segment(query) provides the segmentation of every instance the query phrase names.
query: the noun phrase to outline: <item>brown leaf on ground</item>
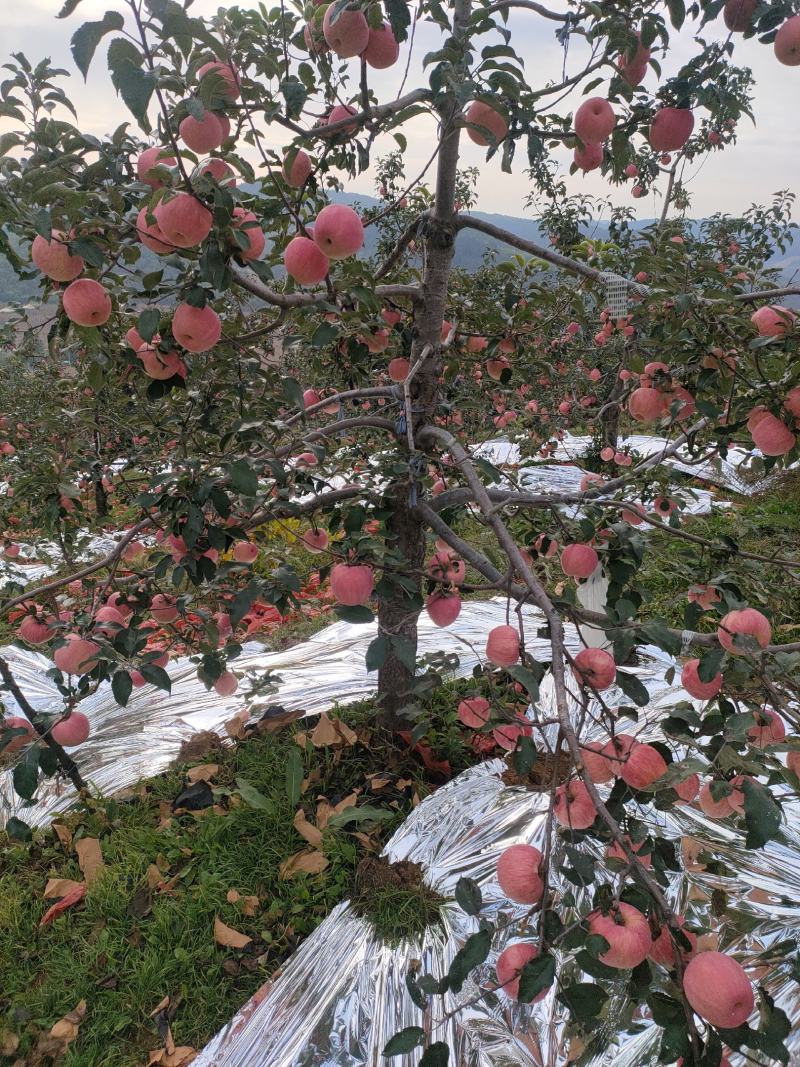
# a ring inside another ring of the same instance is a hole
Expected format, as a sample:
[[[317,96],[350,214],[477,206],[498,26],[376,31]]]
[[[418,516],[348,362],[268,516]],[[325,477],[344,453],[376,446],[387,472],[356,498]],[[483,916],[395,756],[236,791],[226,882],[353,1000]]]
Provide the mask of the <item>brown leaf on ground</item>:
[[[315,821],[317,826],[320,831],[324,831],[327,826],[329,819],[333,813],[333,809],[326,797],[319,797],[317,804]]]
[[[344,798],[333,807],[333,812],[338,814],[348,808],[356,805],[360,791],[361,790],[356,790]]]
[[[226,925],[217,917],[215,917],[214,926],[214,938],[217,943],[224,947],[238,949],[242,949],[252,942],[252,938]]]
[[[306,713],[301,709],[294,709],[296,710],[286,711],[281,714],[273,715],[269,715],[259,720],[256,724],[256,731],[260,734],[270,734],[275,733],[292,723],[304,717]]]
[[[78,859],[78,863],[87,884],[91,885],[101,873],[104,866],[103,857],[99,840],[95,838],[83,838],[75,843],[75,849]]]
[[[393,782],[391,777],[379,772],[365,775],[370,789],[375,792],[380,791]]]
[[[358,738],[354,731],[347,726],[338,718],[331,719],[327,713],[321,713],[317,724],[308,736],[315,747],[327,747],[337,745],[354,745]]]
[[[11,1031],[4,1029],[0,1029],[0,1056],[10,1057],[16,1052],[20,1042],[19,1037]]]
[[[235,740],[241,740],[245,735],[245,729],[246,725],[249,720],[249,712],[244,711],[240,711],[224,723],[224,727],[228,735]]]
[[[216,776],[219,770],[219,764],[208,763],[210,764],[203,764],[190,768],[186,773],[187,781],[192,784],[198,781],[203,781],[208,782]]]
[[[62,899],[50,907],[45,913],[39,923],[39,928],[48,925],[59,916],[82,900],[86,893],[86,885],[80,882],[76,888],[69,893]]]
[[[165,1011],[170,1006],[170,997],[166,995],[151,1012],[148,1017],[153,1018],[160,1013]]]
[[[282,880],[288,880],[299,874],[319,874],[328,867],[329,861],[320,851],[306,849],[290,857],[282,862],[279,868],[279,875]]]
[[[147,1067],[152,1067],[152,1065],[159,1065],[159,1067],[187,1067],[196,1057],[199,1053],[194,1048],[187,1046],[176,1046],[172,1051],[162,1050],[151,1051],[148,1061]]]
[[[321,831],[315,826],[309,822],[302,808],[298,808],[293,821],[293,826],[302,837],[311,845],[316,849],[321,848],[323,837]]]
[[[147,869],[146,875],[147,885],[150,890],[156,889],[162,881],[162,873],[158,866],[154,864],[150,864]]]
[[[78,1035],[79,1029],[87,1011],[87,1005],[85,1000],[81,1000],[76,1007],[55,1023],[48,1033],[40,1035],[34,1049],[27,1062],[32,1067],[37,1067],[41,1064],[58,1062]]]
[[[57,878],[52,878],[47,881],[44,892],[44,899],[58,899],[63,898],[82,886],[84,884],[69,879]]]
[[[226,898],[229,903],[241,903],[242,912],[246,916],[250,917],[255,916],[260,906],[260,900],[258,896],[250,895],[243,895],[234,889],[230,889],[226,895]]]
[[[52,823],[52,829],[59,841],[66,850],[70,851],[72,846],[73,834],[67,826],[61,823]]]

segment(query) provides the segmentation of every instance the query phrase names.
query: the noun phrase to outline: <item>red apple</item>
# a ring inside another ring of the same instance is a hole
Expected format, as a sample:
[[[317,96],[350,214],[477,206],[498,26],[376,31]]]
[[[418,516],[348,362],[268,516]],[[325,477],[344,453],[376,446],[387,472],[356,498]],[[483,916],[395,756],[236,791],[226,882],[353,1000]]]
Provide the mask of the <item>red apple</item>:
[[[331,590],[338,603],[348,606],[360,605],[366,602],[372,594],[374,583],[374,577],[372,568],[366,565],[353,565],[340,563],[333,566],[330,577]]]
[[[698,657],[687,661],[682,670],[681,677],[681,684],[691,696],[701,700],[710,700],[720,692],[723,682],[722,676],[719,671],[710,682],[704,682],[700,680],[698,670],[700,662]]]
[[[667,764],[660,752],[653,746],[647,744],[637,744],[631,750],[626,761],[621,766],[621,777],[632,789],[645,789],[661,777],[667,771]]]
[[[427,612],[435,625],[441,627],[446,627],[452,624],[461,612],[461,597],[456,593],[448,594],[440,592],[435,592],[427,597],[425,604]]]
[[[363,13],[358,10],[342,9],[335,4],[331,4],[327,7],[323,20],[323,33],[328,46],[341,58],[349,58],[361,55],[368,46],[370,34],[368,23]],[[338,15],[334,23],[333,18],[334,14]]]
[[[80,279],[70,283],[64,291],[62,298],[63,309],[68,318],[75,324],[88,327],[100,326],[107,322],[112,312],[111,298],[105,288],[98,282],[92,279]]]
[[[532,905],[540,901],[543,891],[543,883],[539,872],[543,857],[539,849],[527,844],[517,844],[509,847],[502,854],[497,865],[498,883],[505,896],[517,903]]]
[[[591,546],[584,544],[570,544],[563,548],[560,561],[562,569],[566,575],[577,578],[587,578],[593,573],[599,562],[598,554]]]
[[[657,937],[653,938],[648,956],[656,963],[668,969],[672,969],[675,965],[676,958],[675,951],[675,944],[668,924],[664,924],[661,928]],[[695,954],[697,946],[697,936],[692,932],[685,929],[685,918],[681,916],[676,916],[676,923],[683,935],[690,943],[690,949],[680,946],[680,955],[685,962]]]
[[[602,144],[589,143],[583,146],[575,146],[573,159],[576,166],[585,173],[597,168],[601,166],[604,156],[604,149]]]
[[[376,69],[385,69],[394,65],[399,56],[399,47],[389,23],[384,22],[378,30],[370,28],[368,44],[363,53],[363,58],[368,65]]]
[[[525,964],[538,956],[538,948],[532,942],[518,942],[508,946],[499,956],[495,966],[498,982],[504,993],[511,999],[517,999],[519,994],[520,975]],[[532,1003],[537,1003],[546,997],[548,990],[544,989],[533,999]]]
[[[219,61],[213,61],[203,64],[197,71],[198,81],[202,81],[206,76],[211,75],[214,82],[214,89],[221,96],[230,102],[238,99],[240,95],[240,90],[236,73],[232,67]]]
[[[612,107],[608,100],[600,97],[591,97],[584,101],[575,112],[573,125],[576,134],[585,145],[597,144],[604,141],[611,135],[616,123],[616,117]]]
[[[772,709],[765,707],[756,712],[757,725],[748,730],[747,737],[752,746],[762,748],[783,741],[786,735],[786,727],[784,722],[777,712]]]
[[[74,747],[86,741],[90,733],[90,726],[88,718],[82,713],[77,711],[72,711],[68,716],[55,723],[51,729],[51,736],[53,740],[65,747]]]
[[[489,631],[486,647],[486,657],[494,664],[501,667],[507,667],[513,665],[519,660],[520,650],[520,640],[518,631],[514,627],[507,625],[499,625]]]
[[[752,986],[744,970],[739,963],[723,953],[712,951],[698,953],[688,964],[683,975],[683,989],[687,1000],[697,1014],[712,1025],[725,1029],[732,1029],[744,1024],[754,1009],[754,996]]]
[[[584,648],[574,658],[574,665],[573,672],[579,684],[589,686],[599,691],[609,688],[614,682],[616,675],[616,664],[610,653],[603,649],[595,648]]]
[[[473,101],[467,110],[465,117],[468,137],[476,144],[482,146],[501,142],[506,136],[508,132],[508,124],[500,110],[494,108],[482,101]],[[494,140],[489,140],[482,130],[488,130]],[[484,129],[476,129],[472,127],[481,127]]]
[[[82,674],[91,672],[97,665],[96,657],[101,647],[92,641],[82,638],[77,634],[66,634],[66,643],[55,651],[53,657],[56,667],[65,674]]]
[[[718,639],[722,647],[733,655],[744,655],[757,646],[763,649],[769,644],[772,634],[771,623],[761,612],[751,607],[728,612],[721,620],[717,630]],[[745,638],[740,642],[734,643],[737,637]]]
[[[179,133],[187,147],[196,153],[205,154],[218,149],[225,139],[225,134],[223,126],[218,117],[210,112],[206,112],[201,119],[197,119],[190,115],[183,119],[179,126]]]
[[[784,65],[795,66],[800,65],[800,15],[794,15],[781,25],[774,40],[774,50],[776,58]]]
[[[469,729],[479,729],[487,723],[491,715],[489,702],[486,698],[479,696],[467,697],[459,703],[457,709],[457,716],[460,722]]]
[[[140,181],[154,189],[162,188],[165,184],[158,172],[158,168],[170,168],[176,166],[176,160],[171,150],[162,146],[154,146],[144,150],[139,156],[137,162],[137,176]]]
[[[198,353],[208,351],[219,341],[222,331],[221,319],[209,305],[199,308],[183,302],[176,308],[172,322],[172,331],[176,341],[190,352]]]
[[[213,221],[211,213],[204,205],[193,196],[187,193],[181,193],[167,201],[161,201],[154,212],[158,226],[166,239],[173,245],[179,248],[189,248],[200,244],[210,233]]]
[[[293,151],[288,149],[284,156],[283,175],[288,184],[294,188],[301,188],[308,179],[313,169],[311,160],[307,153],[302,150]]]
[[[330,265],[328,258],[311,239],[303,236],[297,236],[289,242],[284,252],[284,263],[287,273],[297,282],[302,285],[315,285],[321,282],[327,275]]]
[[[556,788],[553,809],[554,818],[562,826],[578,830],[585,829],[592,825],[596,817],[597,813],[593,802],[584,783],[577,779],[561,785]]]
[[[330,259],[342,259],[353,255],[362,248],[364,237],[363,225],[359,216],[352,208],[342,204],[331,204],[322,209],[314,223],[314,241],[320,250]]]
[[[82,257],[71,254],[67,245],[65,235],[57,230],[51,230],[51,237],[49,241],[40,235],[35,236],[31,246],[31,259],[35,266],[45,275],[55,281],[62,282],[69,282],[76,278],[84,270],[84,261]]]
[[[657,110],[650,128],[649,137],[650,145],[658,152],[668,152],[680,150],[686,143],[691,135],[694,125],[694,116],[689,109],[666,107]]]
[[[643,962],[651,948],[652,940],[647,919],[638,909],[624,902],[620,902],[605,915],[598,911],[589,916],[589,932],[604,937],[610,947],[598,959],[607,966],[618,969],[631,969]]]

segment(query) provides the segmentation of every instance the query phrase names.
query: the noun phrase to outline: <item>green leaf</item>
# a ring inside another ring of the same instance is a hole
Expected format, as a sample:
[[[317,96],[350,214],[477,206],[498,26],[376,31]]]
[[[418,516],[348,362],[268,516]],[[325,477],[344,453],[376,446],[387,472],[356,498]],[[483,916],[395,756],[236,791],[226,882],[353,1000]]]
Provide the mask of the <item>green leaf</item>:
[[[532,738],[527,736],[520,736],[517,741],[517,745],[511,755],[511,761],[514,769],[519,775],[524,776],[532,769],[537,757],[537,751]]]
[[[171,680],[169,675],[163,668],[152,663],[141,665],[140,672],[146,681],[160,689],[164,690],[169,693],[171,692]]]
[[[301,794],[302,781],[304,776],[302,755],[298,749],[294,748],[290,750],[286,763],[285,776],[287,794],[289,799],[290,804],[293,808],[298,804]]]
[[[76,31],[71,40],[71,49],[74,61],[86,80],[91,62],[98,44],[107,33],[123,29],[125,24],[123,16],[117,12],[107,11],[101,21],[87,22]]]
[[[306,88],[302,82],[296,77],[291,77],[281,82],[281,91],[287,106],[287,116],[290,118],[299,118],[308,95]]]
[[[424,1053],[419,1062],[419,1067],[448,1067],[449,1059],[449,1046],[444,1042],[433,1042]]]
[[[14,788],[17,794],[25,800],[31,800],[35,794],[38,783],[38,750],[34,746],[26,752],[25,756],[14,768],[12,779]]]
[[[667,0],[667,6],[669,13],[671,23],[676,30],[680,30],[684,22],[686,13],[683,0]]]
[[[509,674],[524,687],[532,702],[538,701],[540,697],[539,684],[544,673],[544,669],[540,672],[535,672],[526,667],[518,665],[507,668]]]
[[[528,961],[523,967],[520,976],[518,998],[520,1002],[529,1003],[541,992],[551,987],[555,979],[555,970],[556,962],[553,956],[545,954]]]
[[[246,460],[238,460],[226,466],[232,489],[246,496],[251,497],[256,495],[258,487],[258,481],[256,473]]]
[[[383,1056],[389,1057],[408,1052],[421,1045],[424,1040],[425,1034],[424,1030],[420,1027],[414,1026],[409,1026],[398,1032],[388,1041],[383,1050]]]
[[[398,42],[404,41],[407,37],[407,30],[411,21],[411,17],[407,0],[386,0],[385,7],[394,36]]]
[[[725,652],[723,648],[717,648],[703,655],[698,666],[698,676],[701,682],[708,683],[714,679],[719,671]]]
[[[616,683],[623,692],[640,707],[647,705],[650,699],[648,691],[642,682],[635,676],[622,671],[618,669],[616,673]]]
[[[70,16],[76,9],[81,1],[82,0],[66,0],[62,8],[56,17],[60,19]]]
[[[557,998],[563,1003],[574,1017],[579,1020],[586,1020],[597,1017],[609,997],[603,988],[593,983],[574,983],[562,989]]]
[[[302,411],[304,410],[303,389],[299,382],[293,378],[284,378],[282,381],[282,387],[283,395],[292,406]]]
[[[161,314],[159,308],[147,308],[140,313],[137,322],[137,330],[144,341],[149,343],[153,338],[158,329],[160,322]]]
[[[273,803],[246,780],[237,776],[236,785],[239,793],[244,801],[251,807],[257,810],[267,812],[271,812],[275,809]]]
[[[694,774],[704,774],[707,770],[707,764],[700,760],[693,757],[690,757],[684,760],[671,764],[663,775],[648,786],[644,786],[641,790],[654,792],[673,787],[679,784]]]
[[[455,890],[455,899],[464,912],[475,917],[480,911],[482,906],[482,895],[479,885],[473,879],[466,877],[461,877],[458,881]]]
[[[471,970],[485,961],[490,951],[492,938],[489,930],[482,929],[469,937],[452,961],[447,976],[448,987],[455,993],[459,993]]]
[[[390,820],[394,817],[394,813],[388,810],[370,805],[364,805],[357,807],[351,806],[329,817],[327,825],[331,827],[340,828],[351,824],[370,823],[378,823]]]
[[[338,617],[344,621],[356,624],[364,624],[374,622],[374,615],[372,611],[364,605],[357,605],[351,606],[336,604],[335,611]]]
[[[147,116],[148,107],[156,85],[156,75],[152,72],[141,69],[131,56],[131,49],[141,63],[141,58],[135,48],[123,39],[115,39],[109,47],[108,60],[113,85],[144,131],[149,132],[150,126]]]
[[[258,583],[252,583],[236,594],[231,603],[230,615],[232,627],[235,629],[249,611],[257,597],[261,588]]]
[[[780,828],[781,812],[768,790],[758,782],[745,779],[741,787],[744,794],[744,814],[747,831],[746,844],[747,849],[760,848],[776,836]]]
[[[312,346],[316,348],[321,348],[326,346],[336,339],[339,335],[339,331],[337,327],[329,323],[322,323],[317,328],[312,336],[311,341]]]
[[[133,686],[130,674],[125,670],[116,671],[111,680],[112,693],[117,703],[122,706],[126,706],[130,697]]]
[[[387,659],[389,648],[388,640],[385,636],[381,635],[372,640],[367,649],[365,660],[368,673],[370,673],[381,668]]]
[[[666,651],[674,655],[678,654],[680,650],[680,640],[676,634],[675,635],[662,619],[655,619],[648,622],[641,627],[642,633],[646,636],[649,641]]]
[[[10,838],[24,842],[32,840],[33,835],[30,826],[16,817],[12,816],[7,822],[4,829]]]

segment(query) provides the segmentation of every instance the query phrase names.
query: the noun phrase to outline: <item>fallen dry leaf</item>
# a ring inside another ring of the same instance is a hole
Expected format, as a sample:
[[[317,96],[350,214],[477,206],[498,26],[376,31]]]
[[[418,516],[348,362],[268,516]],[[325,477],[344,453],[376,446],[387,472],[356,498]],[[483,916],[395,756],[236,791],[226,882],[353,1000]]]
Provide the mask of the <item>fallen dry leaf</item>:
[[[260,906],[260,901],[258,896],[250,895],[243,895],[234,889],[230,889],[225,897],[229,903],[237,903],[241,902],[243,914],[249,917],[255,916]]]
[[[315,747],[325,747],[337,745],[354,745],[358,739],[356,733],[337,718],[331,719],[327,713],[322,713],[314,729],[308,736]]]
[[[218,917],[215,917],[214,926],[214,938],[217,943],[225,947],[237,949],[242,949],[252,942],[252,938],[237,931],[223,923]]]
[[[53,823],[52,828],[59,841],[64,847],[67,850],[71,850],[73,837],[72,832],[64,824],[58,823]]]
[[[148,888],[152,890],[158,887],[162,881],[162,873],[158,866],[154,864],[150,864],[147,869],[146,876]]]
[[[78,863],[87,884],[91,885],[102,871],[104,864],[99,840],[95,838],[83,838],[75,843],[75,849],[78,859]]]
[[[164,1011],[169,1007],[170,1002],[170,998],[167,994],[159,1003],[149,1014],[148,1018],[154,1018],[158,1014]]]
[[[198,781],[203,781],[208,782],[216,776],[219,770],[219,764],[202,764],[189,769],[186,774],[187,781],[192,784]]]
[[[86,893],[86,885],[82,883],[78,883],[76,888],[59,901],[50,907],[45,913],[39,923],[39,928],[48,925],[60,915],[83,899]]]
[[[82,886],[84,884],[68,879],[49,879],[45,887],[44,894],[44,899],[58,899],[66,896]]]
[[[376,792],[382,790],[391,783],[392,779],[389,777],[381,773],[371,774],[365,775],[369,784],[370,789]]]
[[[320,830],[315,826],[309,822],[302,808],[298,808],[293,821],[293,826],[304,839],[312,846],[317,849],[321,848],[322,844],[323,836]]]
[[[248,711],[241,711],[225,722],[224,726],[227,733],[233,740],[241,740],[245,734],[245,727],[250,717]]]
[[[282,880],[287,880],[301,873],[318,874],[327,868],[329,861],[320,851],[306,849],[290,857],[282,862],[279,868],[279,875]]]
[[[18,1036],[10,1031],[5,1029],[0,1029],[0,1056],[11,1057],[17,1050],[21,1041]]]
[[[31,1056],[30,1063],[35,1064],[59,1061],[71,1043],[77,1037],[80,1025],[86,1014],[87,1005],[85,1000],[81,1000],[75,1008],[56,1022],[48,1033],[40,1035]]]
[[[333,812],[338,814],[348,808],[356,805],[360,791],[361,790],[356,790],[344,798],[333,807]]]
[[[170,1053],[166,1050],[158,1050],[151,1052],[148,1062],[148,1067],[152,1067],[152,1065],[160,1065],[160,1067],[187,1067],[196,1057],[198,1053],[194,1048],[187,1046],[176,1046]]]
[[[320,797],[317,804],[315,820],[319,830],[322,831],[327,827],[328,821],[333,813],[333,808],[325,797]]]

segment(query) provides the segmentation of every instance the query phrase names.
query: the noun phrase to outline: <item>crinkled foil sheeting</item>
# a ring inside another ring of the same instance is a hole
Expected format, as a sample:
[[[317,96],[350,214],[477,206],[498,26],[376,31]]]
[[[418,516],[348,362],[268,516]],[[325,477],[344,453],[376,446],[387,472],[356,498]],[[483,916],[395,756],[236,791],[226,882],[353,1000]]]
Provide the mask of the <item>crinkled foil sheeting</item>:
[[[0,558],[0,588],[7,582],[16,582],[24,587],[33,582],[37,582],[55,573],[64,562],[63,552],[61,546],[52,541],[39,541],[34,544],[20,543],[20,555],[14,559]],[[95,536],[84,532],[76,538],[77,547],[74,558],[77,562],[87,562],[110,553],[118,542],[121,536],[107,534]]]
[[[224,723],[246,706],[255,720],[269,704],[279,704],[288,710],[302,709],[310,715],[363,698],[374,692],[376,675],[366,672],[365,655],[368,644],[376,635],[376,624],[357,625],[336,621],[302,644],[274,653],[252,641],[230,665],[240,678],[240,688],[232,697],[222,698],[197,680],[195,665],[187,657],[173,661],[168,668],[172,684],[171,695],[149,686],[134,690],[127,707],[117,706],[107,682],[79,705],[91,722],[90,738],[72,753],[85,779],[101,794],[109,794],[167,768],[184,742],[199,730],[213,730],[226,737]],[[419,655],[446,649],[460,656],[459,674],[468,674],[477,661],[477,650],[483,651],[488,630],[506,621],[506,601],[499,598],[491,601],[465,602],[457,621],[445,631],[433,625],[425,612],[420,617]],[[0,826],[13,814],[34,826],[46,825],[55,814],[68,808],[74,798],[73,786],[58,780],[42,780],[33,806],[21,801],[12,788],[11,770],[0,771]],[[59,694],[46,673],[54,664],[42,654],[8,645],[0,650],[29,701],[37,711],[55,713],[63,709]],[[274,691],[247,698],[248,680],[259,681],[268,671],[279,677]],[[13,698],[5,691],[0,697],[12,714],[21,714]],[[528,609],[528,618],[534,619],[533,609]]]
[[[564,1011],[552,993],[538,1005],[524,1007],[495,992],[476,1000],[480,991],[491,989],[495,958],[506,944],[520,937],[519,931],[498,936],[493,954],[457,996],[437,997],[428,1015],[417,1009],[406,991],[405,976],[417,960],[423,971],[440,977],[477,924],[453,904],[444,906],[441,925],[430,929],[421,940],[391,948],[378,942],[368,923],[342,902],[298,950],[281,971],[246,1004],[197,1057],[194,1067],[379,1067],[387,1039],[407,1025],[423,1026],[433,1039],[448,1042],[454,1067],[562,1067],[571,1057]],[[729,893],[729,912],[747,935],[721,945],[748,966],[765,968],[761,981],[793,1022],[792,1063],[800,1065],[800,1000],[796,983],[777,973],[771,950],[800,929],[800,826],[793,816],[779,839],[760,851],[747,851],[742,833],[704,818],[701,812],[683,807],[667,813],[647,808],[642,814],[678,845],[694,841],[737,873],[728,877],[712,876],[695,869],[674,875],[668,893],[675,907],[699,927],[704,926],[709,895],[716,888]],[[392,861],[406,859],[422,864],[427,885],[450,898],[460,877],[468,876],[480,884],[484,900],[483,914],[500,924],[525,912],[502,897],[495,877],[497,858],[511,844],[526,842],[545,847],[547,796],[502,784],[503,762],[495,758],[465,772],[424,800],[394,835],[383,852]],[[645,1015],[626,1023],[622,976],[608,1008],[604,1037],[609,1045],[591,1060],[592,1067],[645,1067],[656,1062],[661,1032]],[[687,694],[664,679],[674,660],[654,647],[642,652],[641,665],[630,669],[647,685],[652,700],[631,731],[646,740],[660,737],[658,722]],[[576,896],[576,907],[558,907],[565,925],[589,909],[592,893],[569,887]],[[543,682],[539,713],[549,719],[556,709],[551,676]],[[400,1067],[418,1064],[419,1050],[391,1060]],[[605,868],[600,845],[585,843],[595,854],[599,875]],[[574,965],[567,962],[562,977],[582,980]],[[547,643],[536,638],[531,653],[547,655]],[[562,848],[560,837],[553,837],[555,871]],[[575,650],[575,634],[570,628],[567,645]],[[568,886],[555,875],[555,892]],[[611,690],[608,703],[625,699]]]

